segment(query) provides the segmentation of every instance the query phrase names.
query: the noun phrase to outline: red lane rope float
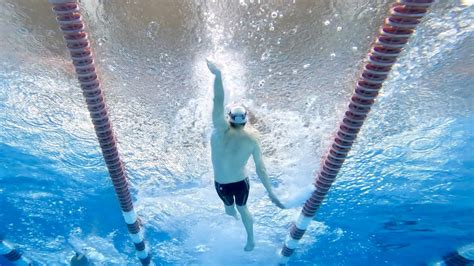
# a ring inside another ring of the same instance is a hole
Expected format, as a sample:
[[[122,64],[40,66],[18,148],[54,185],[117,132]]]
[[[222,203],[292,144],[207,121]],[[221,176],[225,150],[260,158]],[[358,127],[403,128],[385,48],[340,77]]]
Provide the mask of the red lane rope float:
[[[68,49],[88,108],[109,174],[119,201],[127,227],[135,246],[137,253],[142,265],[149,265],[151,261],[151,257],[145,243],[136,212],[134,211],[132,199],[128,187],[127,178],[125,172],[124,165],[121,159],[117,148],[115,135],[108,114],[108,109],[104,99],[96,69],[93,56],[83,20],[82,20],[79,7],[75,0],[51,0],[49,1],[53,6],[53,11],[56,15]]]
[[[356,84],[355,89],[341,123],[330,147],[322,162],[321,167],[315,178],[315,189],[304,205],[300,215],[296,222],[292,224],[289,234],[280,253],[280,264],[286,264],[298,245],[298,241],[302,238],[307,228],[320,206],[343,164],[374,102],[383,83],[400,53],[422,18],[427,12],[434,0],[398,0],[390,9],[390,16],[386,18],[377,38],[369,53],[362,73]]]

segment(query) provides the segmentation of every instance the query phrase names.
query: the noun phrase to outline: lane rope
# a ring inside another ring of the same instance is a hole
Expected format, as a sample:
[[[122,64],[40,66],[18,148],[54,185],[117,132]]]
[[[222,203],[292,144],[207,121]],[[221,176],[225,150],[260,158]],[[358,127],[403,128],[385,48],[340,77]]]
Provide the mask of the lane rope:
[[[55,14],[71,57],[90,115],[100,145],[101,151],[121,207],[123,216],[128,230],[135,247],[138,257],[143,265],[149,265],[151,261],[151,256],[145,242],[143,232],[137,215],[133,207],[132,199],[129,190],[125,171],[125,167],[119,155],[116,138],[108,114],[108,109],[104,100],[104,96],[94,62],[91,46],[85,29],[85,25],[82,19],[80,8],[76,0],[48,0],[53,6],[53,11]]]
[[[377,38],[370,50],[362,73],[359,78],[347,109],[327,153],[322,161],[321,168],[315,176],[315,188],[310,197],[305,203],[297,221],[293,223],[279,256],[279,265],[285,265],[297,247],[299,241],[303,236],[338,174],[374,102],[382,86],[397,58],[410,37],[414,32],[416,27],[427,12],[434,0],[399,0],[390,7],[390,15],[386,18]]]

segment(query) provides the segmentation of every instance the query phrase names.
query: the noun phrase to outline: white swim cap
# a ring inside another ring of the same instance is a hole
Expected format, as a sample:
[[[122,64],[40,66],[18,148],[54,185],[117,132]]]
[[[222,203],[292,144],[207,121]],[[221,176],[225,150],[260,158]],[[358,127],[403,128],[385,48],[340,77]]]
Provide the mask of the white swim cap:
[[[229,122],[236,124],[245,124],[247,121],[247,113],[246,108],[241,105],[236,105],[238,104],[230,106],[230,107],[228,115],[229,117]]]

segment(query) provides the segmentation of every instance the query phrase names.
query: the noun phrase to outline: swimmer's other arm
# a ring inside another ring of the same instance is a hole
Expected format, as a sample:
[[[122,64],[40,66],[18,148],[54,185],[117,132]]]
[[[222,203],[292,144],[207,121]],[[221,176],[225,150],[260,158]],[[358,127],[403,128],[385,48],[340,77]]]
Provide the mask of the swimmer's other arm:
[[[256,144],[252,155],[255,163],[257,175],[261,181],[268,193],[269,197],[274,204],[280,208],[284,209],[285,207],[275,195],[269,182],[269,180],[264,163],[263,162],[262,155],[259,143],[257,141],[257,144]]]

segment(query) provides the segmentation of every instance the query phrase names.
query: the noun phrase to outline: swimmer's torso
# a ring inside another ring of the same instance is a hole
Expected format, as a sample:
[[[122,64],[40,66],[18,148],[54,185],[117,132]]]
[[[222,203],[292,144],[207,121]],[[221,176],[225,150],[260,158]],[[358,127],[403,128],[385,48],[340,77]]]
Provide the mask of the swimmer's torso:
[[[212,159],[215,181],[221,184],[231,183],[240,181],[246,178],[246,171],[245,167],[249,158],[252,154],[256,142],[255,137],[252,133],[245,129],[241,130],[237,130],[232,128],[228,128],[223,131],[214,130],[211,137]]]

